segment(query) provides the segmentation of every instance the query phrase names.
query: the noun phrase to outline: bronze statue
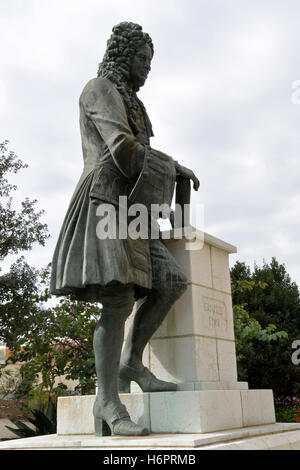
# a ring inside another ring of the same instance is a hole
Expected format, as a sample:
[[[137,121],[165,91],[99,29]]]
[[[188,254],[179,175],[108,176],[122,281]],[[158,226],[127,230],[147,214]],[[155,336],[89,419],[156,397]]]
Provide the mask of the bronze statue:
[[[129,235],[120,237],[120,224],[118,220],[114,237],[99,237],[96,224],[105,217],[98,212],[104,204],[111,204],[118,214],[121,210],[120,201],[127,200],[129,206],[135,203],[142,203],[149,207],[152,201],[171,204],[176,179],[186,182],[193,181],[196,191],[199,186],[199,181],[191,170],[184,167],[165,154],[150,147],[150,138],[153,134],[151,123],[143,104],[137,97],[136,93],[145,82],[148,75],[153,54],[152,40],[139,25],[129,22],[123,22],[113,28],[103,60],[98,69],[98,76],[87,83],[80,97],[80,124],[84,165],[84,169],[70,203],[58,240],[52,263],[51,292],[56,295],[71,295],[74,299],[102,303],[102,313],[94,334],[94,348],[98,388],[98,392],[94,406],[95,428],[96,435],[148,435],[148,430],[132,422],[126,409],[120,401],[119,392],[130,392],[130,381],[136,381],[144,392],[167,391],[178,389],[176,384],[159,380],[141,363],[144,348],[167,314],[171,307],[186,289],[187,283],[186,277],[160,238],[133,238]],[[139,304],[120,359],[126,319],[130,314],[136,300]],[[132,219],[128,216],[126,224]]]

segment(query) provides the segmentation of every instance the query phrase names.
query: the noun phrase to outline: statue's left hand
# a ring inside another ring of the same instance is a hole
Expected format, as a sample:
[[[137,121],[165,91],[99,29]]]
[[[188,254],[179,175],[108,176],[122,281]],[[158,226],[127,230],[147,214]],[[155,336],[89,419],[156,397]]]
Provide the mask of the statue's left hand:
[[[179,174],[183,177],[189,179],[193,181],[193,189],[196,191],[198,191],[200,185],[200,181],[198,179],[195,175],[193,171],[177,163],[176,165],[176,169]]]

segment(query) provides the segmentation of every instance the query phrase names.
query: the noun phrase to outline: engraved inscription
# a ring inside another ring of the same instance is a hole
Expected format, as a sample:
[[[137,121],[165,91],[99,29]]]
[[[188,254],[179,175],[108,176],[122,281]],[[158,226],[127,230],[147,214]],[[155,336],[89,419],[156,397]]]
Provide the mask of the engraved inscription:
[[[228,322],[226,312],[226,307],[225,303],[216,299],[203,296],[203,307],[208,319],[208,325],[210,329],[223,328],[227,330],[228,326]]]

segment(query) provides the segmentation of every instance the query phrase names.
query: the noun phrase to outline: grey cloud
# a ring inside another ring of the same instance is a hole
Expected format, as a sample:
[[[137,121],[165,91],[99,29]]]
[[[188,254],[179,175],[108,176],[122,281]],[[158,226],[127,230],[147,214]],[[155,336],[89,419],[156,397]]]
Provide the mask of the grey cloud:
[[[21,194],[39,199],[39,205],[44,208],[52,237],[45,249],[36,247],[30,255],[35,263],[51,257],[66,208],[82,168],[81,149],[78,120],[78,98],[85,83],[95,75],[113,25],[122,20],[138,21],[153,38],[155,51],[150,78],[140,95],[148,110],[155,132],[152,146],[163,150],[194,170],[201,179],[200,191],[192,196],[193,204],[203,203],[205,207],[205,230],[238,246],[239,254],[231,257],[231,262],[238,257],[252,263],[276,255],[300,285],[300,255],[298,247],[299,231],[297,220],[299,205],[299,131],[300,105],[291,105],[292,82],[300,78],[298,45],[300,37],[298,22],[300,6],[298,1],[198,0],[172,0],[172,10],[168,6],[169,2],[153,1],[119,1],[101,2],[94,0],[51,0],[18,2],[11,0],[2,2],[1,42],[5,47],[1,62],[5,87],[5,101],[0,110],[1,132],[3,138],[9,138],[14,149],[30,166],[18,180]]]

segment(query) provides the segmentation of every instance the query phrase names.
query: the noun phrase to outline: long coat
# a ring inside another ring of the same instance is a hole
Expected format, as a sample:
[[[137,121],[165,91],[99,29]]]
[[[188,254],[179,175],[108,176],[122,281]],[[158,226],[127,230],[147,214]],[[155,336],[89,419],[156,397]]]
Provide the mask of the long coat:
[[[119,282],[123,284],[132,283],[142,290],[152,288],[152,274],[149,244],[149,240],[127,238],[123,239],[115,238],[98,239],[97,226],[99,219],[97,208],[99,204],[108,203],[113,204],[118,210],[119,196],[132,196],[132,202],[152,203],[158,194],[164,199],[172,197],[176,177],[175,164],[172,158],[151,148],[149,139],[153,135],[150,121],[144,108],[139,100],[136,121],[137,133],[133,133],[129,123],[125,106],[122,97],[110,80],[98,77],[88,82],[80,97],[80,124],[84,169],[73,195],[62,226],[53,257],[50,290],[55,295],[71,295],[78,300],[101,301],[101,288],[113,282]],[[148,171],[153,167],[152,160],[158,164],[160,174],[157,179],[153,173],[149,179]],[[163,188],[167,191],[167,195],[159,192]],[[144,163],[148,162],[147,172]]]

